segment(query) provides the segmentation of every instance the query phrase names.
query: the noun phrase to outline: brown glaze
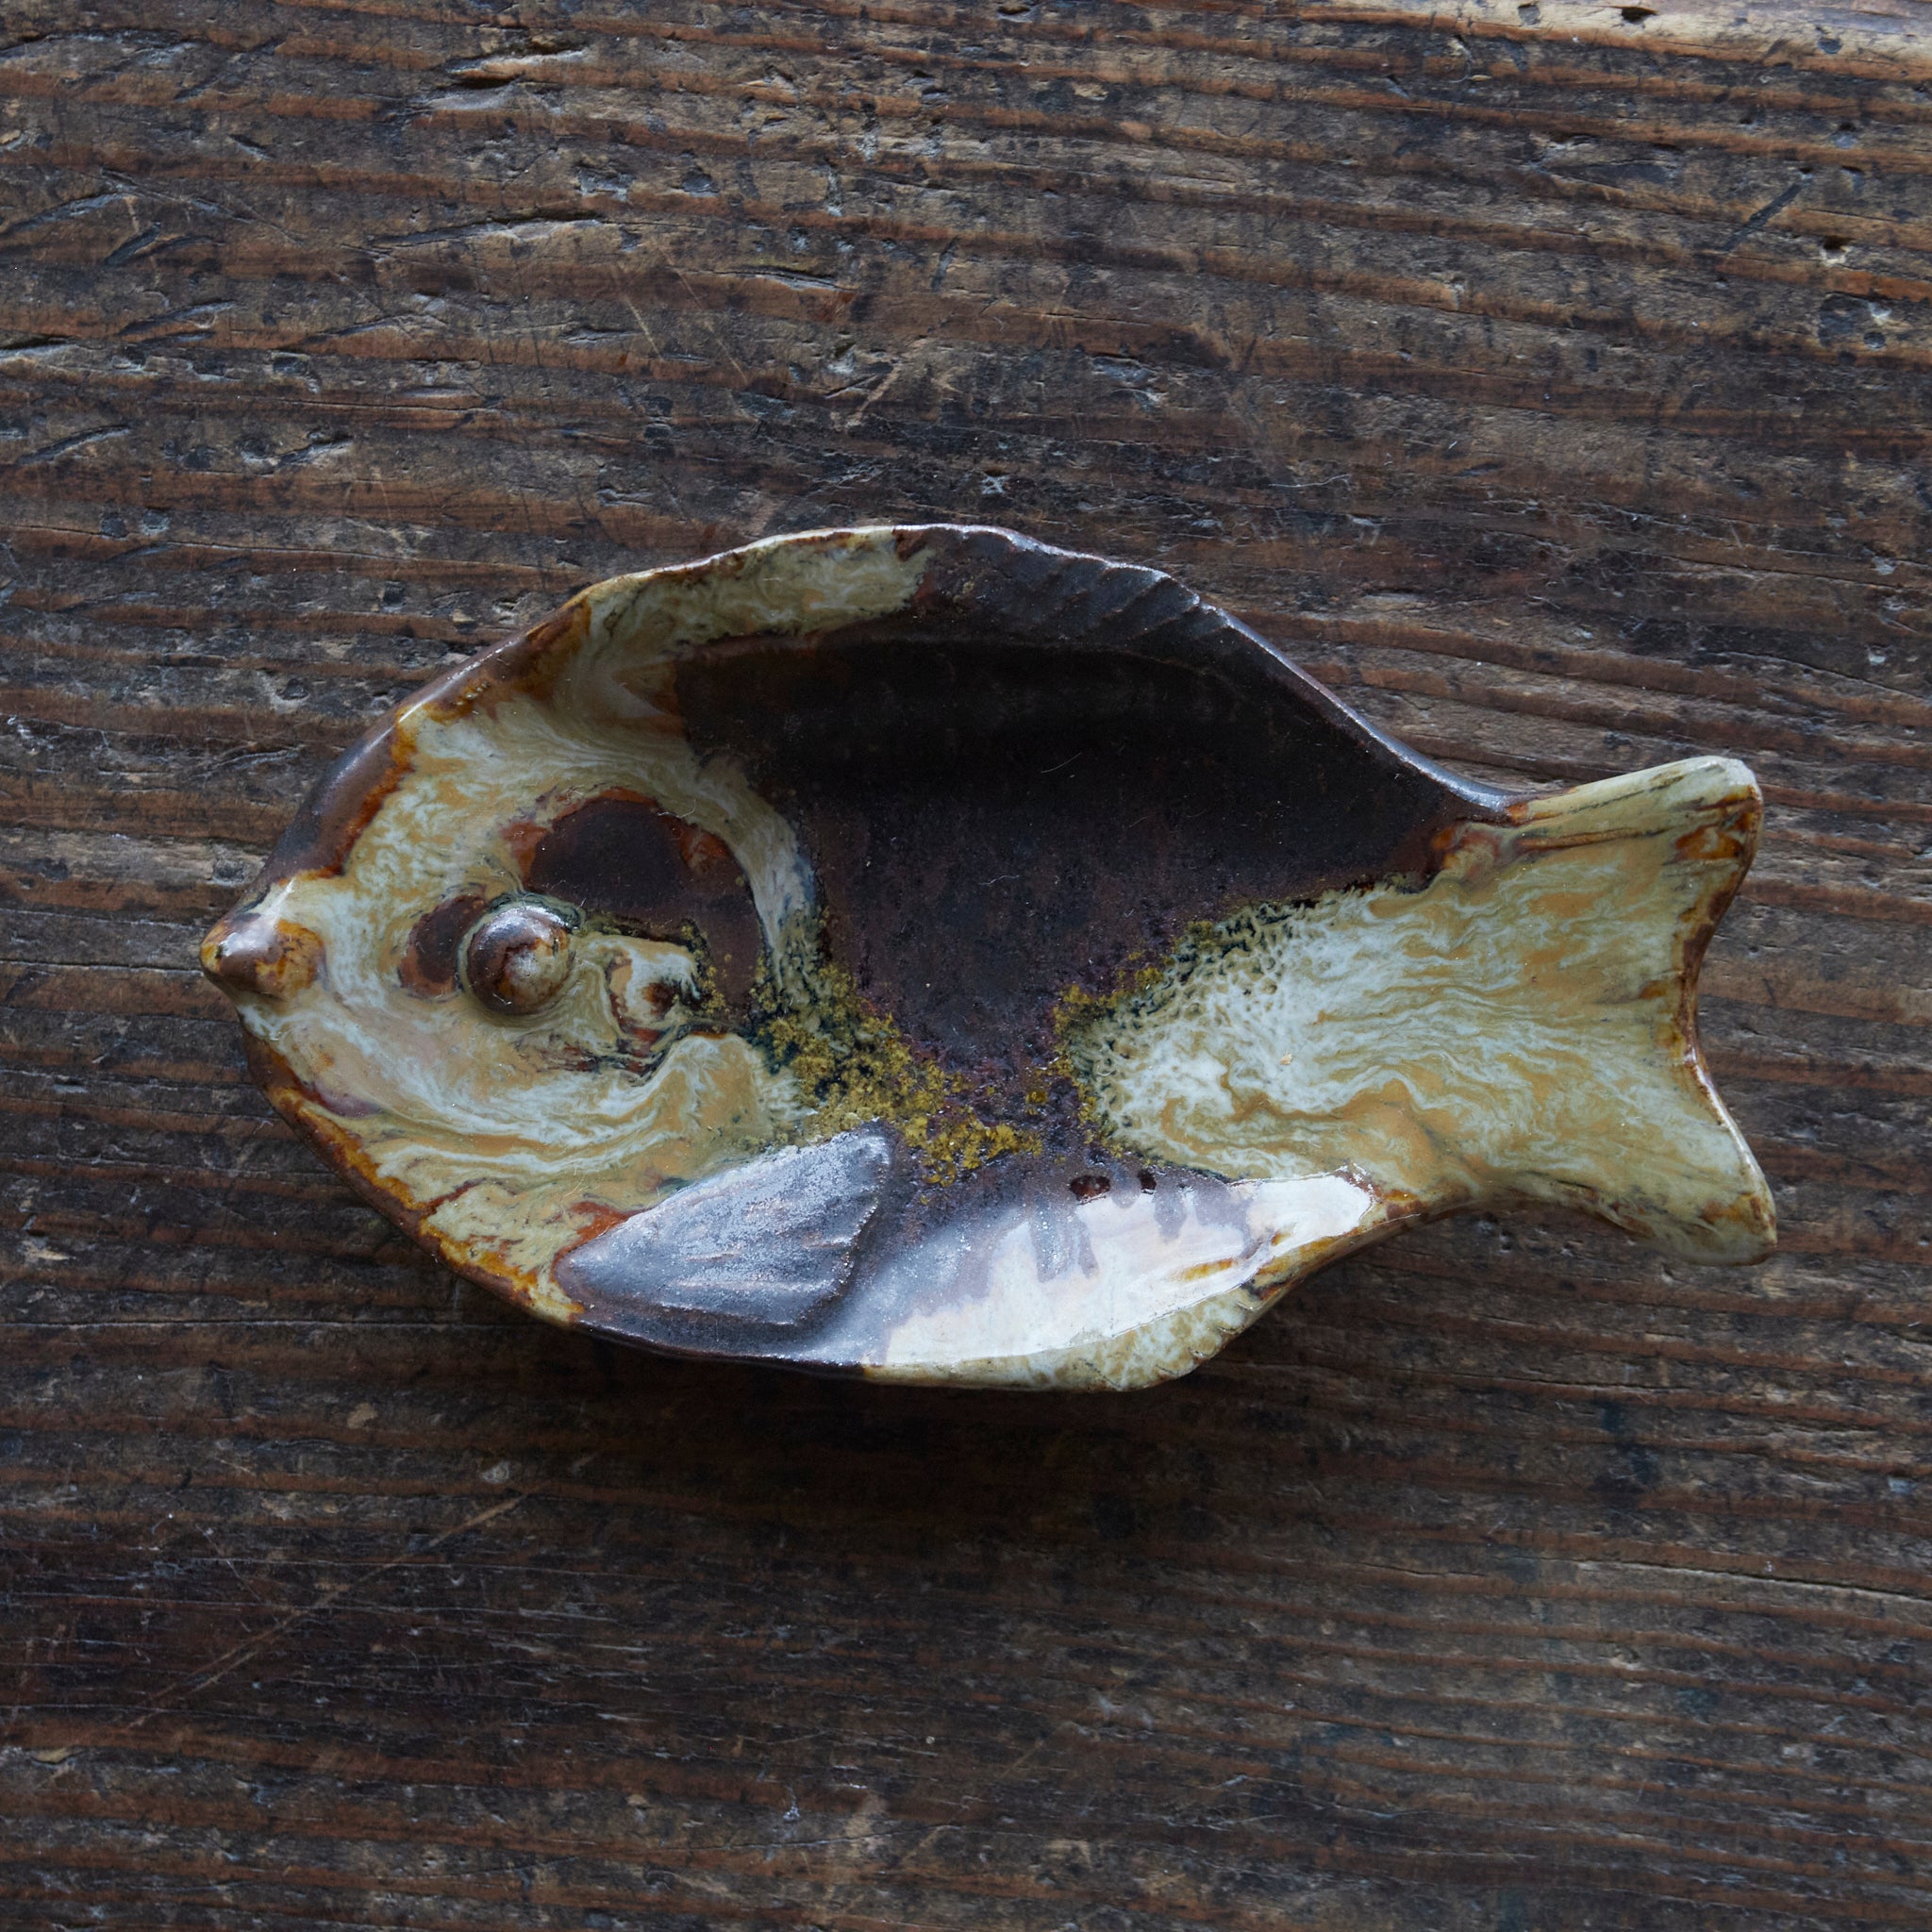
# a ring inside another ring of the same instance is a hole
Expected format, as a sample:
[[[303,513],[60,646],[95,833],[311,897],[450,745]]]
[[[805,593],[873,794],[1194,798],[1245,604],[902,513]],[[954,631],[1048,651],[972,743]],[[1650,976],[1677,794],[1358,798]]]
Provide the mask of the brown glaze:
[[[638,793],[608,793],[574,810],[529,843],[522,872],[526,890],[566,902],[652,938],[698,944],[727,1009],[741,1018],[748,1008],[761,942],[757,914],[743,875],[725,843]]]
[[[489,902],[483,894],[471,892],[458,895],[439,904],[416,922],[397,969],[404,989],[422,997],[443,997],[458,990],[458,950],[466,933],[481,916]]]
[[[1248,678],[1238,680],[1221,656],[1231,624],[1199,625],[1196,606],[1137,635],[1128,607],[1117,640],[1106,631],[1106,576],[1075,606],[1087,629],[1011,641],[993,628],[1034,607],[1002,600],[975,625],[941,609],[806,643],[758,639],[681,664],[676,688],[688,735],[703,751],[733,757],[801,833],[823,891],[828,944],[867,997],[961,1076],[997,1089],[1010,1108],[1055,1057],[1055,1013],[1072,990],[1107,993],[1124,972],[1163,956],[1189,925],[1256,900],[1297,900],[1389,874],[1426,870],[1432,835],[1486,808],[1485,800],[1334,724],[1242,637]]]

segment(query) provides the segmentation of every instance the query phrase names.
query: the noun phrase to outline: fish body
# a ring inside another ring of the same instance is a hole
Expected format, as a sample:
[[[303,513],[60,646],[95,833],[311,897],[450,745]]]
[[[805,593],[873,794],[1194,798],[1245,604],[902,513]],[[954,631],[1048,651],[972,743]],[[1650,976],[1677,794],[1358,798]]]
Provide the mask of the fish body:
[[[910,1380],[1126,1388],[1185,1373],[1316,1267],[1415,1220],[1477,1205],[1540,1202],[1582,1208],[1690,1259],[1757,1260],[1774,1238],[1769,1191],[1706,1072],[1694,1031],[1697,964],[1756,848],[1759,794],[1743,765],[1705,758],[1541,796],[1510,796],[1457,779],[1375,732],[1256,634],[1165,576],[984,529],[918,525],[812,533],[593,586],[531,633],[480,654],[403,705],[320,786],[241,905],[208,935],[203,963],[235,1000],[269,1097],[370,1199],[457,1269],[545,1317],[646,1345]]]

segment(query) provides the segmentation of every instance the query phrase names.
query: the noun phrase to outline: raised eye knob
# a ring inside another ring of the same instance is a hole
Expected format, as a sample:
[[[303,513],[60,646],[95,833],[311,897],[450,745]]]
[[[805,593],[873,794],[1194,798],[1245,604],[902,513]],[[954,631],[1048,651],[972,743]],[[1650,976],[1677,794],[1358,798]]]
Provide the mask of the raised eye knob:
[[[571,974],[573,939],[577,921],[567,909],[549,902],[528,899],[504,903],[483,915],[465,934],[458,953],[462,986],[486,1009],[504,1016],[525,1016],[539,1010],[561,990]]]

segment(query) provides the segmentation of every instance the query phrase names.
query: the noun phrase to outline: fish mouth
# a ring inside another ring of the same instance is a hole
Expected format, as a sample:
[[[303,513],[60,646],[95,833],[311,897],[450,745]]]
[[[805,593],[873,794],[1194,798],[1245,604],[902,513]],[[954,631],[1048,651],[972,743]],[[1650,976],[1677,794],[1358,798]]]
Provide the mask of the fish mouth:
[[[257,910],[238,910],[224,917],[206,935],[199,949],[203,973],[233,998],[252,997],[282,1000],[302,991],[322,974],[325,945],[320,936],[306,926]]]
[[[670,1045],[683,1035],[675,1033],[667,1041],[664,1032],[642,1028],[625,1027],[621,1044],[615,1051],[594,1057],[597,1065],[618,1069],[639,1077],[648,1076],[658,1069]]]
[[[713,1024],[691,1024],[657,1030],[636,1027],[625,1027],[621,1044],[601,1050],[558,1041],[544,1041],[535,1052],[541,1064],[557,1071],[578,1073],[620,1072],[642,1080],[659,1072],[672,1049],[684,1041],[697,1039],[720,1040],[730,1036],[727,1028]]]

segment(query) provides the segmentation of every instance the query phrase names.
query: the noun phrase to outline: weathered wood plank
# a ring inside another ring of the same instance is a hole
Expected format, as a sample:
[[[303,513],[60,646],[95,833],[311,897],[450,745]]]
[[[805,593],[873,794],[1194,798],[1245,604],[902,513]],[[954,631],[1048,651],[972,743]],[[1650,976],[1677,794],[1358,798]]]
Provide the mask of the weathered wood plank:
[[[1088,0],[539,7],[493,19],[397,1],[19,0],[0,25],[0,1915],[9,1924],[591,1926],[1569,1928],[1922,1927],[1932,1916],[1932,43],[1914,7],[1088,5]],[[396,695],[592,578],[776,530],[874,517],[986,519],[1176,569],[1419,747],[1501,782],[1572,780],[1702,750],[1750,758],[1771,800],[1762,860],[1707,965],[1710,1058],[1776,1189],[1785,1245],[1756,1274],[1684,1269],[1579,1224],[1448,1223],[1330,1273],[1187,1383],[1135,1399],[947,1397],[654,1360],[540,1329],[440,1274],[330,1179],[262,1106],[192,948],[319,771]]]

